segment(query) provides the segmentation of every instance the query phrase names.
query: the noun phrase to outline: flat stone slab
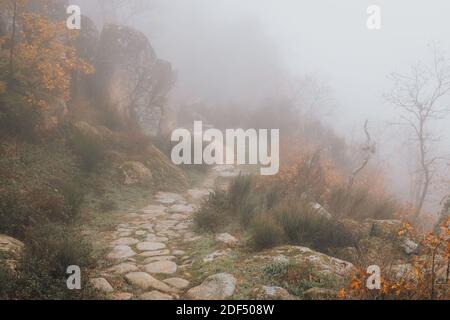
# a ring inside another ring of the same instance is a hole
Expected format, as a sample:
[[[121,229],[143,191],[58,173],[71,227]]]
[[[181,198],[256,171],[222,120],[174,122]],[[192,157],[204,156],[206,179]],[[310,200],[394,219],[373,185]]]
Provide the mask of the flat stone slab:
[[[209,196],[209,194],[213,191],[209,189],[189,189],[188,192],[189,196],[195,200],[200,200]]]
[[[140,298],[142,300],[160,300],[158,301],[167,300],[173,300],[173,298],[172,296],[155,290],[156,291],[147,292],[141,295]]]
[[[189,281],[182,278],[170,278],[163,280],[163,281],[171,286],[181,290],[186,288],[188,287],[190,283]]]
[[[139,240],[129,237],[125,237],[118,239],[114,241],[113,242],[113,246],[120,245],[129,245],[127,246],[133,245],[139,242]]]
[[[162,256],[166,255],[170,255],[170,250],[166,249],[163,250],[150,251],[146,251],[139,254],[139,256],[144,257]]]
[[[133,251],[130,246],[126,245],[118,245],[113,248],[112,252],[109,253],[107,257],[110,259],[123,259],[131,257],[137,254]]]
[[[158,261],[168,261],[176,259],[176,257],[174,256],[152,256],[154,257],[149,257],[145,259],[143,263],[146,264],[147,264]]]
[[[136,245],[137,250],[142,251],[153,251],[162,249],[166,248],[166,245],[164,243],[158,242],[141,242]]]
[[[194,208],[192,205],[178,204],[174,204],[176,205],[172,205],[168,210],[169,213],[190,213],[194,212]]]
[[[117,274],[123,274],[132,272],[138,270],[138,267],[133,263],[131,263],[125,262],[112,267],[108,269],[108,271]]]
[[[161,215],[165,214],[166,207],[161,205],[150,205],[146,207],[145,207],[140,210],[139,209],[139,213],[153,217],[157,217]]]
[[[133,296],[131,293],[121,292],[116,293],[112,294],[112,299],[115,300],[131,300]]]
[[[181,256],[185,254],[185,251],[181,250],[173,250],[172,254],[176,256]]]
[[[171,214],[168,218],[168,219],[173,220],[177,221],[175,222],[186,220],[188,217],[187,216],[183,214],[175,213],[176,214]]]
[[[114,290],[110,283],[104,278],[94,278],[90,280],[90,282],[93,287],[94,288],[99,291],[107,293],[112,293]]]
[[[177,202],[181,202],[185,201],[184,197],[178,194],[174,193],[163,192],[159,192],[155,197],[159,203],[166,204],[168,205],[173,204]]]
[[[132,285],[141,289],[146,290],[150,288],[165,292],[173,292],[177,289],[172,288],[165,283],[156,279],[149,274],[144,272],[132,272],[125,276],[126,280]]]
[[[161,236],[157,236],[153,234],[150,234],[146,236],[146,241],[149,242],[167,242],[169,239],[167,237]]]
[[[176,273],[177,269],[177,265],[175,262],[168,260],[164,260],[166,261],[158,261],[150,263],[144,266],[145,271],[149,273],[156,274],[171,274]]]

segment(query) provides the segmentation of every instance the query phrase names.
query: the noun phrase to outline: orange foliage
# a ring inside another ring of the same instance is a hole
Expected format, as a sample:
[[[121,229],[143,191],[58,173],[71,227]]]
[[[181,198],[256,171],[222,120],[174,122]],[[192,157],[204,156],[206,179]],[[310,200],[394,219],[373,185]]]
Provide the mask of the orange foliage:
[[[381,290],[369,290],[366,286],[367,273],[360,270],[355,273],[353,278],[347,288],[342,288],[339,292],[338,297],[342,299],[348,298],[359,299],[450,299],[450,293],[448,290],[449,272],[450,256],[450,217],[442,224],[440,234],[436,235],[431,233],[424,234],[419,236],[416,231],[410,223],[405,223],[398,233],[399,237],[412,236],[421,238],[421,255],[412,259],[410,267],[399,275],[389,274],[389,270],[385,270],[387,274],[381,277]]]
[[[78,71],[85,73],[93,73],[93,67],[77,57],[76,51],[72,44],[78,33],[68,30],[63,22],[55,22],[40,14],[28,11],[22,2],[17,14],[17,33],[13,41],[11,41],[12,34],[8,34],[0,39],[0,66],[1,74],[9,77],[8,82],[13,83],[14,89],[20,92],[30,104],[42,108],[46,108],[52,98],[61,98],[67,102],[70,98],[70,88],[72,73]],[[11,42],[14,44],[13,67],[13,75],[9,70]]]

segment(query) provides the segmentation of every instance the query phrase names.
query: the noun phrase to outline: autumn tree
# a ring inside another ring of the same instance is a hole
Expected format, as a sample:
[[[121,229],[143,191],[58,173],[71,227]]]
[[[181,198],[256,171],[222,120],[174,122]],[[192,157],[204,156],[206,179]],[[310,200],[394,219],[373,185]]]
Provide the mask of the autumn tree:
[[[31,10],[30,2],[24,0],[2,0],[2,9],[7,10],[8,21],[11,25],[7,27],[6,32],[0,39],[0,94],[4,87],[3,94],[15,95],[21,97],[25,103],[44,112],[56,99],[68,102],[70,98],[70,89],[71,77],[74,71],[81,71],[87,73],[93,72],[93,68],[77,56],[76,50],[72,44],[78,33],[68,30],[63,21],[56,21],[46,16],[44,12]]]
[[[399,124],[408,128],[412,134],[412,139],[417,150],[418,170],[419,178],[417,192],[414,199],[415,205],[415,218],[417,219],[421,213],[426,200],[428,196],[435,172],[435,167],[440,157],[435,154],[434,149],[434,143],[439,139],[433,128],[436,121],[444,119],[450,112],[450,105],[444,103],[444,98],[450,91],[450,67],[447,59],[438,50],[435,45],[432,50],[432,59],[430,63],[426,64],[418,63],[412,66],[409,74],[392,73],[391,77],[394,82],[394,86],[391,92],[386,95],[386,99],[396,107],[399,111],[401,120]]]

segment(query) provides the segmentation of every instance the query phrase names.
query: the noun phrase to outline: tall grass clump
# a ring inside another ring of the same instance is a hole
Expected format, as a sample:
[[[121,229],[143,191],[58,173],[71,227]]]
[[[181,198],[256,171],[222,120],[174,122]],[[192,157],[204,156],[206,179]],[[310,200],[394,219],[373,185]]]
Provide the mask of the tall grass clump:
[[[278,245],[282,243],[284,239],[283,231],[282,229],[271,215],[267,214],[258,214],[252,221],[250,227],[251,242],[255,249],[259,250],[271,248]]]
[[[226,192],[217,190],[217,191],[211,193],[206,200],[204,200],[202,204],[198,210],[194,214],[193,221],[194,219],[194,224],[199,230],[204,231],[215,231],[225,224],[227,217],[227,212],[229,209],[229,203],[228,198]]]

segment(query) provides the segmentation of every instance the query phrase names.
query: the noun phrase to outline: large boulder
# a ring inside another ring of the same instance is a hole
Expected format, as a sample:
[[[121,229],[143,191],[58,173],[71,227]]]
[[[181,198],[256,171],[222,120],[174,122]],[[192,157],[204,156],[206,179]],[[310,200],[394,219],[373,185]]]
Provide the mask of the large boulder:
[[[187,293],[187,298],[194,300],[221,300],[229,298],[233,295],[236,287],[236,279],[232,275],[225,273],[219,273],[221,274],[216,274],[209,277],[199,286],[190,289]]]
[[[139,184],[144,185],[148,184],[152,182],[152,172],[145,165],[140,162],[134,161],[128,161],[124,163],[120,168],[124,175],[124,185],[130,185]]]
[[[252,293],[254,298],[257,300],[292,300],[293,298],[286,289],[280,287],[274,286],[259,286],[254,289]]]
[[[372,226],[371,231],[371,236],[375,236],[383,238],[396,238],[399,230],[400,230],[402,226],[402,222],[399,220],[376,220],[368,219],[364,222],[369,223],[371,223]]]
[[[352,263],[329,256],[310,249],[306,247],[296,246],[285,246],[277,249],[278,253],[288,257],[290,263],[302,265],[308,264],[316,273],[343,278],[350,276],[354,270],[354,267]]]

